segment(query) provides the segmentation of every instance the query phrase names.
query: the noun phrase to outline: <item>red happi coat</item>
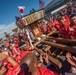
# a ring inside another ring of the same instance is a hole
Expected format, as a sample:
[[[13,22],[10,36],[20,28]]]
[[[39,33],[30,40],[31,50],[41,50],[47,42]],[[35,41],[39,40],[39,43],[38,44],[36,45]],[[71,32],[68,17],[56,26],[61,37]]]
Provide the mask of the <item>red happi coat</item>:
[[[66,15],[63,17],[65,18],[64,22],[66,23],[66,28],[67,30],[70,25],[70,21],[68,16]]]
[[[46,68],[40,67],[39,66],[39,71],[37,75],[61,75],[57,72],[54,72]]]
[[[20,71],[20,65],[18,64],[13,67],[14,68],[8,69],[8,72],[4,75],[18,75],[18,74]]]
[[[69,28],[69,38],[72,39],[76,39],[76,24],[71,24],[70,27],[71,28],[74,30],[72,31],[71,32]]]
[[[58,31],[61,29],[61,23],[57,20],[52,20],[51,23],[54,28]]]
[[[70,28],[65,28],[67,27],[62,25],[60,30],[60,34],[61,33],[63,38],[68,38],[68,34],[69,30],[68,29]]]
[[[61,31],[60,31],[63,37],[64,38],[68,38],[69,29],[70,23],[69,17],[66,15],[64,17],[65,26],[62,25],[61,27]]]

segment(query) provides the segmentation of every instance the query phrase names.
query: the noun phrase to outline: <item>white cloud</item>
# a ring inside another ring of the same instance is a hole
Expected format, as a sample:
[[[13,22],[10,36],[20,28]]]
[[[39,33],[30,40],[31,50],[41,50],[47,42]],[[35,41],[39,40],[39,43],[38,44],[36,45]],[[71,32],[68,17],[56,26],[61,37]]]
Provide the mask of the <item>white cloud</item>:
[[[13,23],[12,23],[8,25],[0,25],[0,36],[1,38],[4,37],[4,32],[6,32],[10,34],[13,33],[12,30],[12,29],[17,27],[14,21]]]

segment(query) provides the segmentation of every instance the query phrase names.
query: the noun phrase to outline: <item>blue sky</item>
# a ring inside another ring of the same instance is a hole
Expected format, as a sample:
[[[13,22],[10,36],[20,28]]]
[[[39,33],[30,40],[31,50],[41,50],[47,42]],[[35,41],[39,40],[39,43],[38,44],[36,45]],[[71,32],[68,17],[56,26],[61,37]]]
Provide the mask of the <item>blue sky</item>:
[[[18,8],[18,6],[25,6],[25,14],[29,13],[29,11],[33,8],[36,10],[40,9],[39,4],[39,0],[0,0],[0,25],[5,24],[7,25],[13,22],[15,22],[15,16],[20,16]],[[52,0],[42,0],[45,1],[45,6]]]

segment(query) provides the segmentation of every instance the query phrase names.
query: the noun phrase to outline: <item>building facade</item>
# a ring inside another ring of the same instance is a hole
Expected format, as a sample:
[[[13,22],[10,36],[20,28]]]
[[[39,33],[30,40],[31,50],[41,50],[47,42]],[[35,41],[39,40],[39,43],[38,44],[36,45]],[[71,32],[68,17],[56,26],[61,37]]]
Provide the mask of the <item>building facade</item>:
[[[51,12],[52,11],[53,11],[60,7],[65,5],[67,3],[73,0],[52,0],[45,8],[45,12],[46,14]]]

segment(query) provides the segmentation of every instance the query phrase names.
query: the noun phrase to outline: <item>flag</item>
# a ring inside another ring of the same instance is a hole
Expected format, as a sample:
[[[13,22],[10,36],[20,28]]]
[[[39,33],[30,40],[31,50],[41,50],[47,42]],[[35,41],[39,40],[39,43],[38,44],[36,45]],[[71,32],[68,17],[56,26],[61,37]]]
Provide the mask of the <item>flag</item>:
[[[41,8],[43,8],[45,4],[46,3],[42,0],[39,0],[39,4]]]
[[[18,6],[20,14],[23,15],[24,13],[24,11],[25,7],[23,6]]]

